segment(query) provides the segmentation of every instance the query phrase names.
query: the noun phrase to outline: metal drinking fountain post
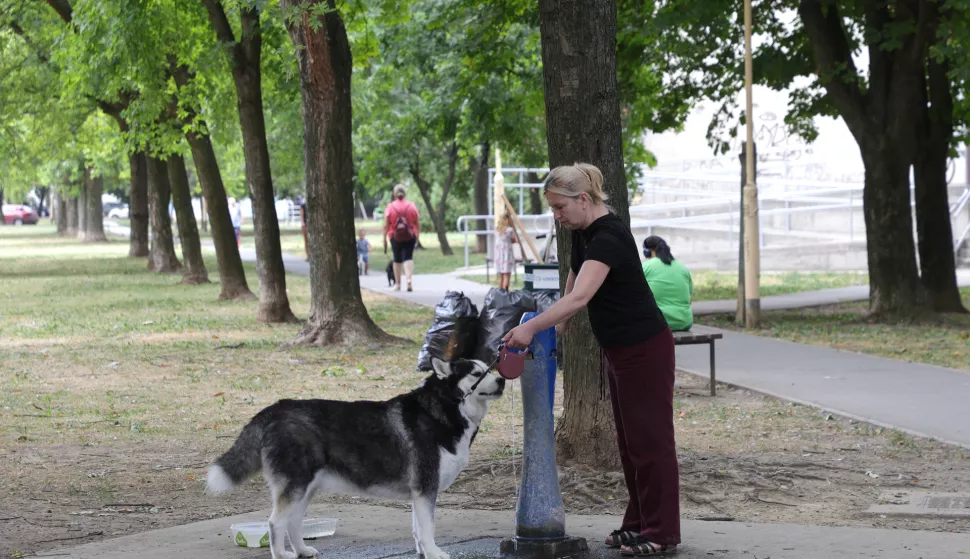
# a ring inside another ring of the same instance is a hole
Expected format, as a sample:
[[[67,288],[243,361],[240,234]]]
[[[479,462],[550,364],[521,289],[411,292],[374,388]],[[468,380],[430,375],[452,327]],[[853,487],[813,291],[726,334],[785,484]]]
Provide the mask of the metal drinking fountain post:
[[[565,509],[561,494],[556,463],[553,410],[556,368],[556,335],[553,327],[536,334],[530,348],[533,357],[526,359],[521,381],[524,432],[522,477],[518,497],[515,536],[502,540],[500,548],[504,556],[540,559],[558,559],[584,556],[589,550],[585,539],[566,536],[565,530]],[[523,323],[539,315],[534,312],[526,312],[522,319]]]

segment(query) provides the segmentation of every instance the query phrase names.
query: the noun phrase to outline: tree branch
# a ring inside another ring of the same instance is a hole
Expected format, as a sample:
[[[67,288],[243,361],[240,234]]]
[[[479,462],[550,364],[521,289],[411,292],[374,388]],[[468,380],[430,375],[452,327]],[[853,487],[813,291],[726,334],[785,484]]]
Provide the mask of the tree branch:
[[[47,0],[47,2],[58,14],[66,23],[72,23],[73,11],[68,0]]]
[[[225,44],[229,49],[232,56],[236,61],[237,64],[244,65],[245,61],[245,54],[241,49],[239,44],[236,40],[229,22],[220,0],[201,0],[207,10],[212,27],[216,34],[218,41]]]
[[[859,73],[851,57],[851,49],[836,6],[829,3],[823,8],[821,0],[800,0],[798,11],[814,54],[820,83],[824,86],[833,103],[857,139],[866,138],[866,99],[858,85]]]
[[[891,80],[893,63],[892,58],[888,52],[882,48],[881,32],[893,21],[887,4],[880,0],[871,0],[866,3],[864,8],[865,18],[865,27],[871,31],[873,37],[868,45],[870,64],[869,89],[868,97],[871,113],[879,118],[884,118],[889,92],[889,84]]]
[[[11,30],[22,39],[27,46],[34,50],[37,57],[45,64],[49,63],[49,55],[41,50],[40,48],[35,45],[22,27],[15,21],[11,21],[7,23]]]

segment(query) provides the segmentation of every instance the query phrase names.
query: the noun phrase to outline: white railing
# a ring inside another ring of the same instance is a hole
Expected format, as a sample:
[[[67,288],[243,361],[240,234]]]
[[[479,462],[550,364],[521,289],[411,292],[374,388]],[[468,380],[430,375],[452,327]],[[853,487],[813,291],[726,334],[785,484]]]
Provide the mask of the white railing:
[[[497,232],[492,227],[495,217],[494,215],[464,215],[457,218],[456,223],[458,232],[464,234],[464,254],[465,268],[469,268],[469,235],[477,235],[482,234],[492,236]],[[542,214],[540,215],[518,215],[518,218],[527,234],[532,235],[547,234],[553,227],[553,218],[551,214]],[[486,220],[486,229],[469,229],[470,221]]]

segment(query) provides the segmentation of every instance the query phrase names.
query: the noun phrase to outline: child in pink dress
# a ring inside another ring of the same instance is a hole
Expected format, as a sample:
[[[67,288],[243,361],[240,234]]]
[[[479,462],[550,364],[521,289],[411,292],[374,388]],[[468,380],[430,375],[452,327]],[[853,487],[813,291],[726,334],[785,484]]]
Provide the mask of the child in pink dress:
[[[497,272],[499,279],[498,287],[501,289],[510,289],[510,279],[515,266],[515,260],[513,248],[513,244],[518,242],[517,237],[511,224],[510,215],[506,212],[502,214],[496,234],[495,251],[494,257]]]

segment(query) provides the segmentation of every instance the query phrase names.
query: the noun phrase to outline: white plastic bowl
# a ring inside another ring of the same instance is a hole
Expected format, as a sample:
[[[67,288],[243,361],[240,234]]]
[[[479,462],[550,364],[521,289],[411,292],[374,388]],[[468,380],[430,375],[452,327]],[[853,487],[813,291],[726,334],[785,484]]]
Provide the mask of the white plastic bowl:
[[[269,547],[269,527],[266,521],[259,522],[249,522],[232,524],[230,527],[232,540],[239,546],[255,548],[262,547]],[[303,519],[303,539],[314,539],[334,535],[338,519],[332,518],[319,518],[315,519]]]

